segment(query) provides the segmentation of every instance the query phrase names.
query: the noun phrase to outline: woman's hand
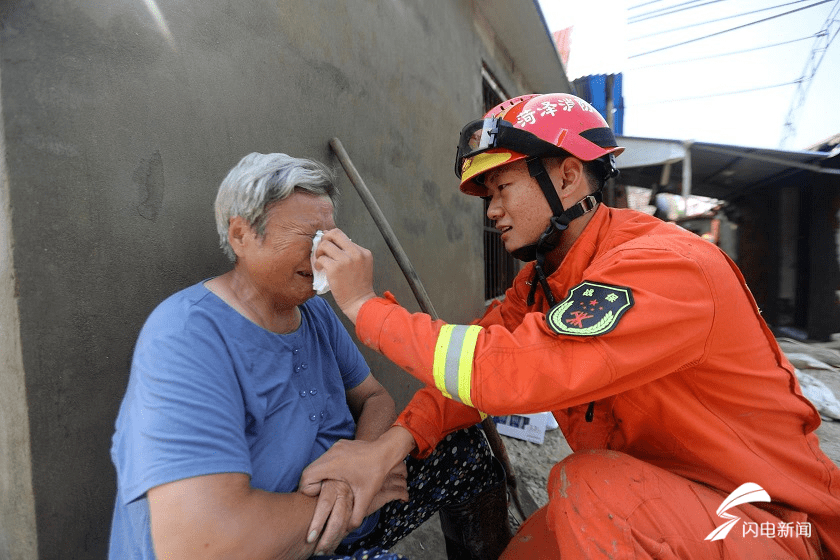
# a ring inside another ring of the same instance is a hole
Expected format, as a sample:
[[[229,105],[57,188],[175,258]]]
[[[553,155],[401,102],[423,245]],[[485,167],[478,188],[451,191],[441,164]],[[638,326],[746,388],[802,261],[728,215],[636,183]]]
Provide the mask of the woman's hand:
[[[366,514],[369,515],[380,509],[386,504],[394,500],[399,500],[405,502],[409,499],[407,488],[407,469],[404,462],[400,462],[387,474],[380,490],[373,498]]]
[[[320,485],[317,504],[307,534],[307,543],[312,543],[321,536],[315,549],[316,555],[331,554],[346,535],[358,526],[350,523],[354,502],[352,490],[349,485],[344,482],[335,480],[325,480]]]

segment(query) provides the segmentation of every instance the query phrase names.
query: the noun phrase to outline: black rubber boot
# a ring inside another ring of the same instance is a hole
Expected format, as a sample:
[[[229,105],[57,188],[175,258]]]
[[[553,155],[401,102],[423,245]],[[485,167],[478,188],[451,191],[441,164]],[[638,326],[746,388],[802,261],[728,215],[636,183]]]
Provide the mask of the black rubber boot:
[[[508,514],[508,504],[505,472],[500,462],[493,457],[495,481],[493,485],[483,492],[462,503],[444,507],[438,512],[445,541],[448,560],[497,560],[508,544],[512,537]]]

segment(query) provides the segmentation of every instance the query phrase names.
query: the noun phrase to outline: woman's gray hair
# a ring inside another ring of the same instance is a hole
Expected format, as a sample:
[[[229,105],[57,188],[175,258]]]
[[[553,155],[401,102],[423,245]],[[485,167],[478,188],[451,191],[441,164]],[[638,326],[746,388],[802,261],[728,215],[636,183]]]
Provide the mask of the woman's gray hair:
[[[228,240],[229,223],[231,218],[241,215],[260,236],[264,236],[266,223],[266,211],[270,205],[288,197],[296,190],[302,191],[316,195],[328,196],[335,207],[338,200],[338,191],[334,184],[334,176],[331,170],[321,163],[312,160],[296,158],[280,153],[267,154],[251,153],[241,159],[237,165],[231,169],[220,185],[215,202],[215,217],[222,250],[232,262],[236,262],[236,256]]]

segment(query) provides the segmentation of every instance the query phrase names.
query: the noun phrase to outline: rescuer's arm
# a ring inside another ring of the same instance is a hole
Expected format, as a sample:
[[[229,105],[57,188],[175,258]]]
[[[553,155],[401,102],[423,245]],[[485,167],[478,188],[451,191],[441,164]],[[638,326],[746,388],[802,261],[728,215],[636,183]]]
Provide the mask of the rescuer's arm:
[[[632,304],[620,314],[607,315],[607,311],[598,311],[595,298],[582,296],[590,291],[582,285],[579,298],[572,293],[557,306],[595,306],[594,336],[581,327],[571,335],[561,331],[561,326],[576,326],[580,307],[570,308],[569,313],[556,318],[555,331],[544,313],[532,311],[524,314],[516,325],[506,317],[507,301],[489,314],[503,318],[502,324],[484,320],[474,325],[455,325],[431,320],[427,314],[407,312],[392,297],[368,298],[356,313],[356,334],[361,342],[380,353],[431,388],[436,388],[446,397],[491,415],[534,413],[584,404],[642,385],[705,359],[715,317],[715,301],[704,273],[694,260],[673,252],[636,250],[625,255],[615,254],[598,269],[593,269],[584,282],[621,288],[632,295]],[[617,295],[604,290],[602,296],[616,302]],[[639,266],[639,262],[656,262],[658,266]],[[658,335],[668,332],[666,341]]]

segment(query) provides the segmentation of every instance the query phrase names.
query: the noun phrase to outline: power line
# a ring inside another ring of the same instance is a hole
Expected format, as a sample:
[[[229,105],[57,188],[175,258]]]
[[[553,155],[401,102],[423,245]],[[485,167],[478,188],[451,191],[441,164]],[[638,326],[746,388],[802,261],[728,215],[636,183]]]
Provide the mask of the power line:
[[[761,12],[775,9],[799,3],[805,2],[810,0],[794,0],[794,1],[769,7],[762,8],[748,12],[732,15],[717,19],[694,23],[680,27],[670,29],[628,39],[630,41],[634,41],[659,35],[669,33],[703,25],[720,22]]]
[[[628,10],[631,10],[640,8],[648,5],[657,3],[663,1],[661,0],[653,0],[637,5],[628,7]]]
[[[686,59],[675,60],[630,67],[629,70],[634,70],[645,69],[654,67],[706,60],[716,58],[735,55],[789,44],[815,38],[817,34],[777,43],[733,51],[713,54],[707,56],[697,57]]]
[[[628,20],[628,24],[637,23],[658,17],[669,15],[683,11],[700,7],[724,1],[726,0],[709,0],[701,4],[697,4],[702,0],[690,0],[687,2],[671,6],[636,16],[631,16]]]
[[[625,109],[629,108],[652,105],[687,101],[734,95],[782,87],[796,84],[801,80],[797,79],[789,82],[758,87],[734,91],[724,92],[679,98],[638,103],[629,105],[625,104]]]
[[[642,56],[685,45],[727,33],[771,20],[805,10],[831,1],[833,0],[821,0],[813,4],[759,20],[714,33],[692,39],[678,43],[629,56],[628,59],[636,58]]]

